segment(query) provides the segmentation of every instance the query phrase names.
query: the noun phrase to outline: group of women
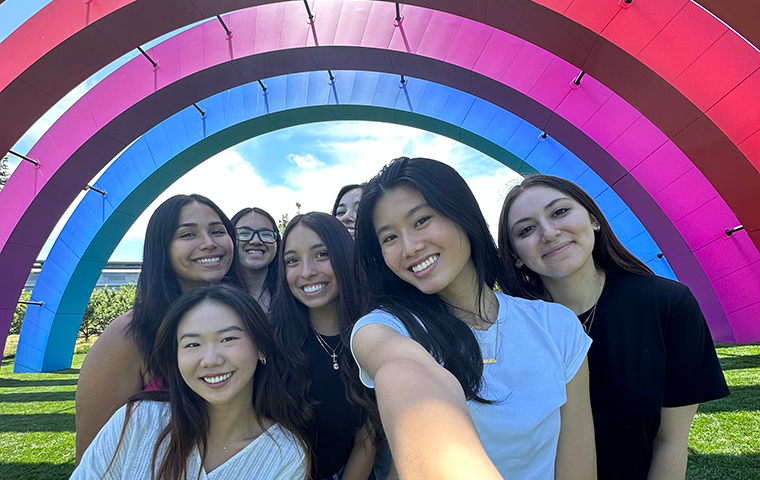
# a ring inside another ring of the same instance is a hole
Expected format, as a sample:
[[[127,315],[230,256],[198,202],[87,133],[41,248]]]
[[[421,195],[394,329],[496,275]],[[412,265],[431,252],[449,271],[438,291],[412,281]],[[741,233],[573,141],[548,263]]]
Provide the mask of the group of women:
[[[543,175],[528,177],[507,195],[500,219],[498,248],[470,188],[454,169],[433,159],[397,158],[366,184],[343,187],[330,214],[314,213],[296,216],[281,235],[271,215],[258,208],[241,210],[230,221],[212,201],[197,195],[171,197],[154,212],[146,233],[143,264],[134,309],[113,321],[86,356],[77,391],[77,467],[72,478],[133,478],[382,479],[386,478],[643,479],[684,479],[689,427],[698,403],[729,394],[699,305],[686,286],[659,277],[621,245],[591,197],[569,181]]]

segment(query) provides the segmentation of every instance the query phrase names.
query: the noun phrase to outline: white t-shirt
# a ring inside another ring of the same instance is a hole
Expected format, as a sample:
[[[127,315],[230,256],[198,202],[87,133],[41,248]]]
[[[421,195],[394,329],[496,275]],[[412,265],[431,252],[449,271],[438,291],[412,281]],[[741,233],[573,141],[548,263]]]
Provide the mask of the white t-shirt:
[[[83,456],[82,460],[70,478],[79,480],[108,479],[150,480],[153,450],[160,433],[168,423],[170,416],[170,405],[164,402],[143,401],[135,406],[117,455],[107,475],[103,475],[112,459],[121,434],[127,406],[121,407],[100,431]],[[200,479],[216,480],[227,479],[288,480],[304,480],[306,476],[306,466],[305,453],[291,433],[276,423],[232,457],[209,473],[201,471]],[[187,478],[196,478],[202,463],[197,446],[190,455],[187,462]],[[165,440],[159,452],[161,457],[169,440]],[[156,468],[161,464],[158,458]]]
[[[472,330],[481,348],[484,359],[497,358],[495,363],[484,364],[483,387],[479,393],[483,398],[497,402],[492,405],[469,401],[468,406],[483,445],[490,458],[503,477],[509,479],[554,479],[554,467],[561,422],[559,407],[566,402],[566,384],[573,378],[583,362],[591,343],[572,311],[558,304],[520,299],[495,292],[499,302],[498,321],[486,331]],[[367,324],[385,324],[409,338],[407,330],[398,318],[382,310],[375,310],[359,320],[353,328],[351,340],[358,330]],[[360,378],[367,387],[374,388],[374,382],[360,366]]]

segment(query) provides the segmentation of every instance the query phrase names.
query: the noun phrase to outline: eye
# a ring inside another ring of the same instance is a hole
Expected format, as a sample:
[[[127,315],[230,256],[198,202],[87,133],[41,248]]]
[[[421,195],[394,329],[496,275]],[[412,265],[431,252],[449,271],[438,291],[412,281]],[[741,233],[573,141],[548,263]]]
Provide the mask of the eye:
[[[188,343],[182,347],[183,349],[194,348],[200,346],[200,344],[195,342],[190,342],[192,343]]]
[[[238,339],[240,337],[230,336],[222,339],[221,342],[222,343],[230,342],[230,341]]]
[[[393,234],[391,234],[386,236],[382,239],[381,244],[385,244],[397,238],[397,236]]]
[[[553,216],[556,217],[560,216],[564,214],[570,210],[570,208],[568,207],[559,207],[553,212]]]
[[[327,251],[325,250],[321,250],[317,252],[315,257],[319,259],[320,258],[329,258],[329,255]]]
[[[336,217],[338,216],[342,216],[346,214],[346,211],[340,209],[336,211]]]
[[[185,232],[181,232],[178,236],[178,238],[191,238],[195,237],[195,232],[191,231],[183,231]]]
[[[292,266],[298,263],[298,261],[297,259],[293,257],[290,257],[285,259],[285,265],[288,266]]]
[[[226,229],[222,228],[217,228],[212,231],[212,234],[217,235],[226,235],[227,233]]]
[[[517,233],[518,237],[523,237],[528,235],[533,231],[535,227],[531,226],[525,226]]]
[[[415,228],[420,226],[426,223],[431,217],[429,216],[425,216],[420,218],[415,222]]]

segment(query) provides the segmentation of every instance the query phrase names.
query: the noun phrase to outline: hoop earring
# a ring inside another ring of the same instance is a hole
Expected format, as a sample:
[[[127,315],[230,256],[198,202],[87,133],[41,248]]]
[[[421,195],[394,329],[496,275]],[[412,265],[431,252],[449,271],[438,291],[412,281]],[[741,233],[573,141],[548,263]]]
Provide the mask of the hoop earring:
[[[266,357],[262,357],[260,360],[261,364],[265,366],[267,363]]]

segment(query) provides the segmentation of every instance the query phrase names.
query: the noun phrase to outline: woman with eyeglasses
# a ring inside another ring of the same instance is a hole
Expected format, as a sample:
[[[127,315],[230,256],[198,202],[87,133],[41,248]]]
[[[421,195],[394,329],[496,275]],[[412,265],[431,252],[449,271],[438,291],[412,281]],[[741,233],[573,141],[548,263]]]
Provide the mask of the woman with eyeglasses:
[[[254,297],[265,312],[269,311],[272,298],[276,289],[278,270],[279,233],[275,221],[270,214],[261,208],[254,207],[242,209],[232,217],[232,222],[235,227],[237,242],[237,249],[239,261],[236,267],[238,275],[250,294]]]
[[[145,236],[142,269],[138,280],[136,297],[133,309],[113,320],[90,350],[81,368],[76,394],[76,463],[111,415],[132,396],[146,390],[158,390],[163,389],[153,357],[154,342],[160,323],[173,302],[183,294],[195,288],[224,281],[239,286],[235,269],[230,267],[237,262],[232,223],[209,198],[194,194],[172,196],[158,207],[149,220]]]
[[[363,289],[364,282],[357,275],[354,266],[354,244],[344,226],[329,214],[313,212],[293,217],[284,233],[277,293],[272,306],[271,318],[276,338],[292,363],[291,370],[297,373],[288,383],[295,398],[308,398],[316,414],[311,435],[314,456],[311,478],[315,480],[367,480],[371,473],[375,456],[375,446],[381,438],[377,409],[372,392],[360,385],[357,367],[349,352],[348,339],[352,322],[360,315],[366,295]]]

